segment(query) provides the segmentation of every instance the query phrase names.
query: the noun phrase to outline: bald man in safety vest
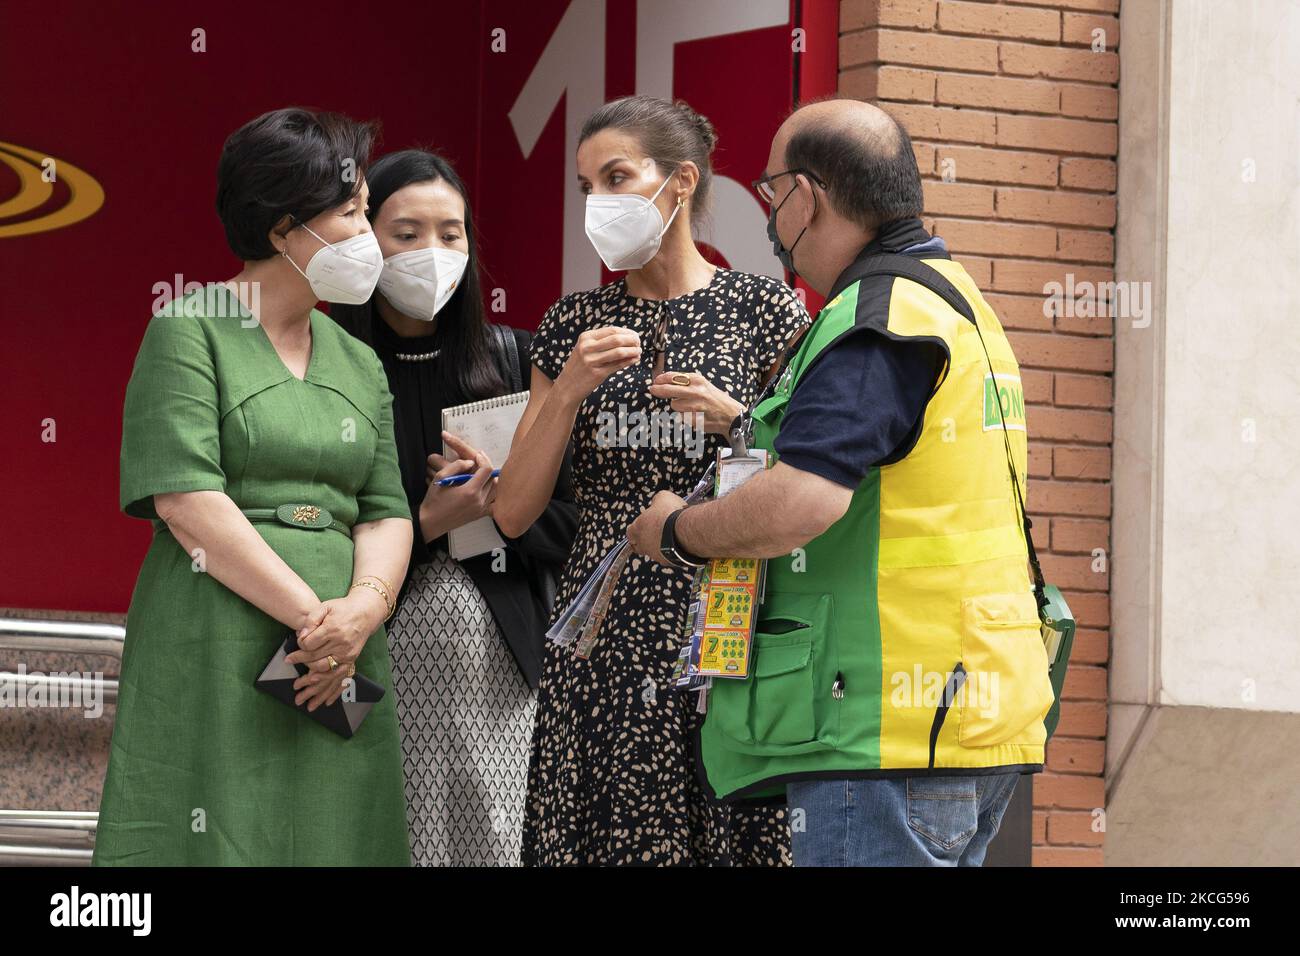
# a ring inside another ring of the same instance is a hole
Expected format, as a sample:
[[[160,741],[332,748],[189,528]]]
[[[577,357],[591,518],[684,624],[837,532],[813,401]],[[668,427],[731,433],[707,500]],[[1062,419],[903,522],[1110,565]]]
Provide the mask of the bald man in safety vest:
[[[777,462],[720,499],[686,507],[679,496],[662,491],[628,529],[634,550],[671,567],[693,568],[716,556],[768,558],[766,586],[746,679],[713,679],[696,754],[707,791],[726,802],[787,798],[795,865],[981,865],[1020,775],[1041,771],[1052,690],[1027,556],[1026,524],[1020,505],[1026,470],[1026,424],[1019,367],[1000,323],[965,269],[922,227],[922,184],[908,135],[880,109],[848,99],[803,106],[780,126],[756,190],[770,206],[768,230],[777,257],[827,301],[752,414],[752,444]]]

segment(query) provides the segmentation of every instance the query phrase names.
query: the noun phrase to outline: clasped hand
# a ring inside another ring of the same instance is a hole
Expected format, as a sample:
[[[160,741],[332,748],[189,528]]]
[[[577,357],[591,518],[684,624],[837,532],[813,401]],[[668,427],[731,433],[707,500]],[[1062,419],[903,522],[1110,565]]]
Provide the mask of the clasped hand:
[[[294,681],[295,705],[306,703],[309,711],[335,703],[345,690],[347,681],[355,674],[355,664],[370,636],[378,630],[387,615],[387,604],[378,592],[368,587],[356,587],[345,597],[324,601],[308,617],[308,623],[298,630],[298,650],[286,656],[287,663],[307,665],[309,672]],[[330,661],[331,656],[338,665],[331,670]]]

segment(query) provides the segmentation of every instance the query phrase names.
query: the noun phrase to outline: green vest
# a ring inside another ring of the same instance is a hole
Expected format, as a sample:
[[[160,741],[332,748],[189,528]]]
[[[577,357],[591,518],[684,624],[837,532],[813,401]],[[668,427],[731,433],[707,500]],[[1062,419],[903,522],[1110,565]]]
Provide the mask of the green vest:
[[[910,279],[883,274],[851,282],[820,311],[771,395],[754,410],[754,445],[775,456],[774,445],[789,398],[821,354],[841,338],[864,327],[889,338],[926,340],[941,346],[947,363],[929,401],[917,443],[897,462],[872,469],[856,489],[844,517],[793,555],[770,559],[748,680],[714,679],[698,746],[707,789],[721,799],[764,798],[784,793],[784,783],[802,778],[1041,771],[1046,733],[1042,720],[1054,700],[1027,563],[1026,546],[1009,476],[1004,416],[1022,488],[1026,469],[1025,412],[1018,365],[999,322],[962,266],[948,259],[927,259],[966,299],[978,317],[983,345],[974,326],[929,289]]]

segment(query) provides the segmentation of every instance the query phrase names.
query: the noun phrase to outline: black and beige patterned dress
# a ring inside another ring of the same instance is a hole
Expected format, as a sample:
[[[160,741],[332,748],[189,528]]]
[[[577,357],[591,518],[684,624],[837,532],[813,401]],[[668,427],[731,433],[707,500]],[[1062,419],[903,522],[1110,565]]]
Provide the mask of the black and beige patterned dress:
[[[525,810],[524,865],[788,865],[790,840],[782,808],[729,808],[711,801],[699,786],[695,764],[696,698],[673,689],[670,678],[681,644],[690,575],[634,556],[623,569],[590,660],[576,658],[571,648],[548,643],[540,687]],[[559,613],[658,490],[689,494],[724,441],[713,434],[694,448],[653,443],[633,413],[671,415],[669,401],[649,394],[658,346],[664,347],[664,370],[698,372],[748,407],[784,346],[810,319],[792,290],[779,280],[719,268],[706,288],[666,301],[632,298],[622,279],[597,289],[565,296],[547,311],[532,341],[532,362],[554,382],[584,330],[615,325],[640,333],[643,361],[608,377],[579,407],[573,435],[573,486],[579,510],[578,534],[555,601]],[[622,413],[630,441],[610,446]]]

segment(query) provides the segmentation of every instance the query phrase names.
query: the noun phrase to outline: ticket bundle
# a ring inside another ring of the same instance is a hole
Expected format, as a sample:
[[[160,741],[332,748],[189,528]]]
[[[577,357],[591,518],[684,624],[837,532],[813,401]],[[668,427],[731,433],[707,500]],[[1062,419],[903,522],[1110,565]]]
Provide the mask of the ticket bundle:
[[[758,609],[762,599],[766,560],[754,558],[715,558],[695,573],[686,622],[687,641],[680,654],[674,673],[674,686],[689,690],[703,688],[714,678],[743,679],[749,677],[752,643]],[[733,456],[727,448],[719,451],[714,496],[722,497],[767,467],[767,453],[762,450],[750,450],[745,456]]]

